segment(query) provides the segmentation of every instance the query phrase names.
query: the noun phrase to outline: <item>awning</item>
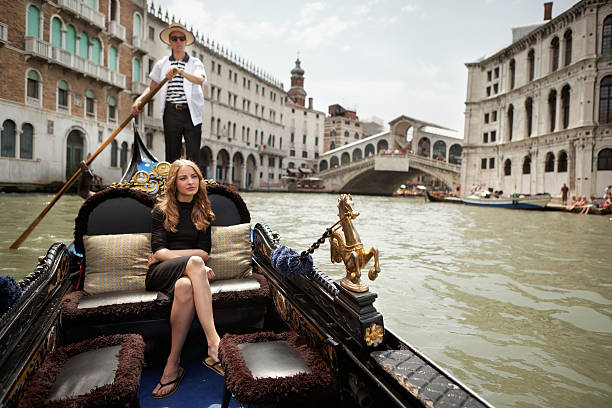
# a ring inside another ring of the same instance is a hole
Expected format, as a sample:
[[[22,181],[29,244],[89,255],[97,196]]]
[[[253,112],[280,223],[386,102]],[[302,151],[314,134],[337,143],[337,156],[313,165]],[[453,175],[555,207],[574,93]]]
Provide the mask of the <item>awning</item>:
[[[294,175],[298,174],[298,170],[293,168],[287,168],[287,172],[292,175]]]
[[[299,170],[302,174],[311,174],[312,172],[312,170],[308,168],[306,168],[300,167]]]

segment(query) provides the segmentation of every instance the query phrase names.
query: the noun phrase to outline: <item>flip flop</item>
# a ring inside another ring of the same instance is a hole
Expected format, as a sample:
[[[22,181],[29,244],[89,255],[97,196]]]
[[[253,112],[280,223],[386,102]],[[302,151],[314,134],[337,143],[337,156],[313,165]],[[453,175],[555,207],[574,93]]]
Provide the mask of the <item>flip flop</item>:
[[[169,385],[174,385],[170,391],[164,394],[158,395],[153,395],[151,396],[155,399],[160,399],[165,398],[171,395],[177,390],[180,383],[184,376],[185,370],[181,367],[179,367],[178,374],[176,378],[174,380],[164,384],[164,383],[159,382],[159,384],[162,388]]]
[[[211,358],[213,357],[208,356],[203,362],[205,365],[216,373],[222,376],[224,376],[224,370],[221,365],[220,361],[216,361]]]

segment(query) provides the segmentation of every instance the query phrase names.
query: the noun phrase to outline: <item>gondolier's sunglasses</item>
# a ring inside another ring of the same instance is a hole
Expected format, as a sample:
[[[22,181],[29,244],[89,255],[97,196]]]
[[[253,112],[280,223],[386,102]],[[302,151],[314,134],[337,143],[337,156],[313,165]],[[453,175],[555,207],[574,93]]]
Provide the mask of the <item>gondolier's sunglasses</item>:
[[[186,39],[186,37],[184,36],[171,36],[170,39],[173,42],[179,41],[179,40],[184,42]]]

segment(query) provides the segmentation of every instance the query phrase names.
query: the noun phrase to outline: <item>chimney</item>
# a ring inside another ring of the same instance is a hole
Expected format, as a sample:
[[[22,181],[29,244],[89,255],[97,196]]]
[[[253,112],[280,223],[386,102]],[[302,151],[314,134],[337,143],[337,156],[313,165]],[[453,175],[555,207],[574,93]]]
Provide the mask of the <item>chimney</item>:
[[[313,109],[313,99],[314,98],[310,97],[308,99],[308,109],[311,110]]]
[[[545,3],[544,4],[544,20],[547,21],[552,19],[552,10],[553,2],[547,2]]]

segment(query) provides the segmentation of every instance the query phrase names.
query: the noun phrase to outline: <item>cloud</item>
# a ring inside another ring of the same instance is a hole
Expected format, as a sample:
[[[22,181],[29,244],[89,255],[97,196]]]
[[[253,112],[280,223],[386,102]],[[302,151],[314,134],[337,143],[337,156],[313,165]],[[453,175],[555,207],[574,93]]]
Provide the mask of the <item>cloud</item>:
[[[300,10],[299,15],[300,13],[300,19],[297,23],[297,26],[303,26],[308,25],[314,22],[318,13],[326,7],[323,3],[319,2],[312,3],[308,3],[303,6]]]
[[[307,48],[315,48],[329,42],[333,37],[342,32],[357,24],[357,21],[352,21],[332,15],[319,20],[315,23],[305,27],[296,28],[292,29],[287,39],[288,42],[298,44]]]
[[[364,16],[369,14],[371,10],[375,5],[379,3],[379,0],[370,0],[360,5],[354,10],[354,14]]]
[[[403,12],[410,13],[417,10],[418,8],[419,7],[415,4],[413,3],[409,3],[399,9]]]

